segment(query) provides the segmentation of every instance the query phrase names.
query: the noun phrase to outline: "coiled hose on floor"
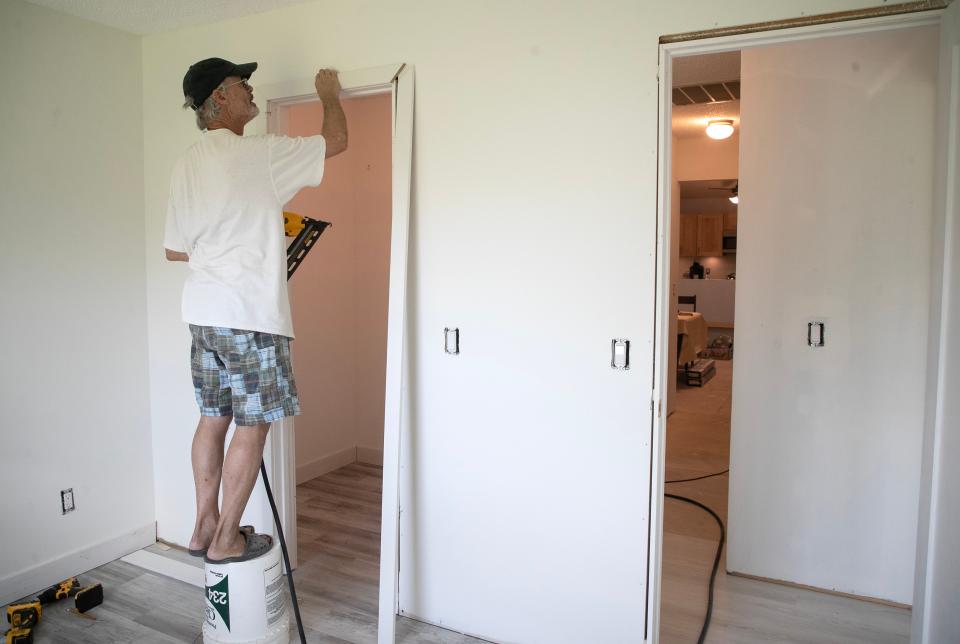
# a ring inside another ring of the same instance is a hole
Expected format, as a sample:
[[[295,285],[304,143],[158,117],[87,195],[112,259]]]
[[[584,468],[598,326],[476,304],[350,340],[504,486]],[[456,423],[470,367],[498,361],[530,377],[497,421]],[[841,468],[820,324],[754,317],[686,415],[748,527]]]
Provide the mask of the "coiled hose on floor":
[[[709,627],[711,622],[714,598],[714,586],[725,541],[725,527],[720,517],[711,508],[696,500],[686,497],[665,492],[664,497],[692,504],[704,510],[712,516],[720,528],[720,536],[708,587],[708,599],[707,608],[703,624],[697,643],[704,644]],[[728,469],[723,471],[698,477],[665,481],[665,484],[695,481],[722,475],[728,473]]]

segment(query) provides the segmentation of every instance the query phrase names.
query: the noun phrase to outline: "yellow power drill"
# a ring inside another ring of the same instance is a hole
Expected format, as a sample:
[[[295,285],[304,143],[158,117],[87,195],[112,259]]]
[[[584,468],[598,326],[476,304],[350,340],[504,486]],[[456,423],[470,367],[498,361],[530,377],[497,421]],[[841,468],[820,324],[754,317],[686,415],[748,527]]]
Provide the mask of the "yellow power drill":
[[[42,615],[42,605],[68,597],[76,593],[80,587],[80,583],[76,577],[72,577],[46,589],[35,600],[7,606],[6,617],[12,628],[5,634],[5,644],[31,644],[33,640],[33,630],[39,622]]]

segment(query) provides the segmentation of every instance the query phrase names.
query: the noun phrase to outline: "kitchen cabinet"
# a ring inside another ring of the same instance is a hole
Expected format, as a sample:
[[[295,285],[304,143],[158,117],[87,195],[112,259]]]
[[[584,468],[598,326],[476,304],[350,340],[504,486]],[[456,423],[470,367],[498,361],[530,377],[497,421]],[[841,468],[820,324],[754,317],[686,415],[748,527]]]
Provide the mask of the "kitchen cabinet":
[[[707,215],[698,215],[698,235],[697,239],[698,253],[701,256],[722,256],[723,252],[722,236],[723,234],[723,214],[709,214]]]
[[[697,215],[681,215],[680,220],[680,236],[679,255],[683,257],[692,257],[698,255],[697,248],[698,224]]]
[[[685,257],[723,256],[723,214],[702,214],[700,215],[680,215],[680,244],[679,255]]]
[[[737,230],[737,212],[723,213],[723,233],[726,235],[735,235]]]

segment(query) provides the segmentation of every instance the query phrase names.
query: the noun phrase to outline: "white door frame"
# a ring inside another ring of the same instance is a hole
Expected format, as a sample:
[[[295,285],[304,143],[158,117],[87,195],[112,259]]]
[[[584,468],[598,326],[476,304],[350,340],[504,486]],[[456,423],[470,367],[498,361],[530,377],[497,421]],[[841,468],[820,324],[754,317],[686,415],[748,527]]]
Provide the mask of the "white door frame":
[[[905,14],[701,39],[659,45],[659,75],[657,213],[657,241],[653,402],[654,437],[651,456],[652,482],[650,517],[654,530],[650,547],[650,611],[652,642],[659,642],[662,580],[663,525],[666,431],[666,408],[668,392],[671,300],[670,290],[671,272],[670,258],[671,238],[672,78],[672,66],[674,59],[688,56],[721,53],[827,37],[853,35],[897,29],[939,25],[943,15],[942,9]],[[943,274],[943,257],[931,267],[936,275]],[[928,382],[928,387],[937,387],[937,382]],[[936,299],[943,294],[938,292],[931,295]],[[921,491],[921,495],[931,492],[927,489]]]
[[[404,344],[406,317],[406,298],[413,134],[414,74],[412,66],[399,64],[339,73],[343,98],[385,93],[392,94],[392,206],[388,306],[382,502],[378,636],[378,644],[392,644],[395,640],[395,617],[398,611],[399,531],[399,486],[401,419],[406,390],[403,378],[405,358]],[[297,567],[296,516],[296,469],[293,418],[287,418],[275,424],[278,431],[272,431],[265,455],[293,568]],[[282,107],[318,100],[313,77],[258,87],[256,94],[266,100],[268,119],[257,121],[254,133],[264,134],[282,124]]]

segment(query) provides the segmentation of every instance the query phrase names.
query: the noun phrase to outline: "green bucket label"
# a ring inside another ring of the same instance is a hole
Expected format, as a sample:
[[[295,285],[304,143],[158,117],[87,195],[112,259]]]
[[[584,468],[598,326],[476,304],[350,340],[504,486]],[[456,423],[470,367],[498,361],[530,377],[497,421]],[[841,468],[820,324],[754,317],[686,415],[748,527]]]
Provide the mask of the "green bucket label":
[[[223,620],[229,632],[230,628],[229,609],[229,599],[228,576],[224,576],[224,578],[213,586],[206,586],[206,593],[207,599]]]

